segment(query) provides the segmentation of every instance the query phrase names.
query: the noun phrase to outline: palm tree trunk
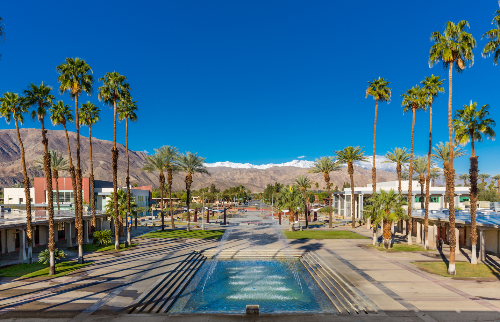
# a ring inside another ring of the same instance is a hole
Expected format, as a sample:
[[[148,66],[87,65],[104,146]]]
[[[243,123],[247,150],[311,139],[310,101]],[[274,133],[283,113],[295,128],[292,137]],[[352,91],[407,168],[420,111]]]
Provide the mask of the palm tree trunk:
[[[68,133],[65,121],[64,121],[63,125],[65,132],[68,150],[68,154],[70,165],[70,170],[69,170],[72,182],[73,194],[73,203],[75,207],[75,228],[79,229],[78,228],[78,211],[77,200],[78,190],[76,182],[76,175],[74,165],[73,165],[71,152]],[[82,258],[82,263],[83,261],[83,256]],[[79,260],[80,262],[80,258],[79,256]]]
[[[117,117],[116,108],[116,98],[114,101],[114,143],[112,151],[112,157],[113,179],[114,202],[115,224],[115,249],[119,251],[119,242],[120,230],[122,230],[119,223],[120,217],[118,206],[118,198],[117,175],[117,164],[119,155],[118,154],[118,150],[116,144],[116,115]]]
[[[324,176],[328,191],[328,199],[330,208],[329,209],[329,228],[332,228],[333,215],[332,214],[333,209],[331,199],[331,193],[330,182],[330,178],[328,173],[325,173]]]
[[[428,158],[426,178],[426,193],[425,200],[424,231],[424,236],[425,240],[424,243],[424,247],[427,251],[429,249],[428,240],[429,240],[428,235],[428,231],[429,221],[428,217],[430,197],[430,168],[432,153],[431,149],[432,147],[432,104],[433,102],[431,98],[429,106],[430,116],[429,144],[428,153]]]
[[[471,257],[471,264],[477,264],[477,235],[476,220],[477,198],[477,187],[478,165],[478,159],[475,155],[474,137],[473,133],[470,133],[471,146],[472,152],[472,156],[470,159],[470,169],[469,173],[470,179],[470,195],[471,229],[471,248],[472,252]]]
[[[127,237],[127,242],[130,246],[131,240],[131,227],[128,223],[128,216],[131,215],[130,200],[130,186],[129,165],[129,158],[128,137],[128,118],[126,118],[126,148],[127,168],[127,175],[126,179],[127,193],[127,212],[126,217]]]
[[[170,211],[171,223],[172,229],[175,229],[174,217],[173,213],[172,202],[172,197],[171,197],[173,178],[173,172],[171,168],[170,168],[168,169],[167,170],[167,179],[169,191],[169,205]]]
[[[186,189],[187,197],[186,201],[187,213],[187,231],[190,231],[190,213],[189,209],[190,199],[190,188],[192,180],[191,175],[188,173],[186,176]]]
[[[421,195],[420,201],[421,205],[421,209],[424,209],[424,192],[425,178],[423,178],[423,174],[420,174],[419,182],[420,182],[421,193],[420,197]]]
[[[33,236],[32,224],[31,209],[30,184],[29,178],[27,173],[25,157],[25,152],[23,143],[20,134],[17,117],[15,113],[13,113],[13,117],[15,122],[18,140],[19,141],[22,159],[23,172],[24,180],[23,179],[25,193],[26,203],[26,216],[27,220],[26,237],[27,244],[28,248],[28,252],[27,256],[28,264],[32,264],[32,258]]]
[[[450,257],[448,269],[448,274],[452,275],[456,275],[455,264],[455,256],[456,240],[457,236],[455,234],[455,220],[454,197],[454,179],[455,175],[453,165],[453,145],[452,104],[452,75],[453,71],[452,69],[453,65],[451,62],[449,65],[449,92],[448,115],[449,148],[448,183],[449,181],[449,225],[450,229],[449,233],[450,253]]]
[[[57,170],[53,170],[53,177],[55,182],[56,192],[56,198],[57,208],[59,212],[60,210],[59,191],[58,184],[58,172]]]
[[[91,127],[90,122],[88,123],[89,129],[89,137],[90,157],[90,196],[89,200],[91,204],[92,210],[92,226],[95,230],[96,226],[96,212],[94,192],[95,186],[93,171],[93,165],[92,146],[92,142]]]
[[[163,201],[165,180],[164,175],[162,170],[159,175],[160,191],[160,195],[161,199],[160,204],[160,212],[162,225],[161,228],[163,232],[164,230],[164,203]]]
[[[443,173],[445,180],[445,191],[444,204],[444,208],[448,208],[449,190],[448,176],[447,172],[448,173],[447,169],[448,167],[448,161],[444,161],[443,164]]]
[[[400,196],[402,195],[401,178],[401,164],[397,164],[396,168],[398,180],[398,191]]]
[[[376,100],[375,112],[374,123],[374,128],[373,147],[373,156],[372,175],[372,180],[373,194],[377,193],[376,192],[376,176],[375,157],[376,135],[377,116],[378,106],[378,97]]]
[[[79,130],[80,124],[79,124],[78,101],[79,97],[75,94],[75,119],[77,139],[77,145],[76,149],[77,155],[76,178],[77,188],[77,194],[74,198],[76,203],[75,210],[75,226],[77,226],[78,252],[78,263],[80,264],[84,262],[83,255],[83,201],[82,180],[80,164],[80,137]]]
[[[294,215],[295,215],[293,210],[291,209],[289,209],[289,231],[295,231],[294,222],[295,220]]]
[[[383,222],[383,246],[385,249],[389,249],[391,248],[392,236],[391,229],[392,221],[389,220],[389,216],[387,216],[387,217]]]
[[[44,119],[40,118],[42,133],[42,142],[44,146],[44,168],[46,183],[47,191],[46,189],[47,197],[48,218],[49,224],[49,236],[48,247],[50,254],[50,258],[49,275],[55,275],[55,239],[54,214],[53,199],[52,180],[51,163],[51,159],[48,148],[48,140],[46,136],[46,132],[44,126]]]
[[[410,161],[409,170],[409,175],[408,198],[408,217],[409,215],[408,224],[408,244],[412,246],[412,214],[411,216],[412,210],[412,187],[413,165],[413,150],[414,136],[415,114],[415,108],[412,108],[412,120],[411,143]]]
[[[354,163],[350,162],[348,164],[348,172],[350,176],[351,188],[351,203],[352,223],[352,228],[355,228],[355,206],[354,187],[354,180],[353,176],[354,172],[353,164]]]

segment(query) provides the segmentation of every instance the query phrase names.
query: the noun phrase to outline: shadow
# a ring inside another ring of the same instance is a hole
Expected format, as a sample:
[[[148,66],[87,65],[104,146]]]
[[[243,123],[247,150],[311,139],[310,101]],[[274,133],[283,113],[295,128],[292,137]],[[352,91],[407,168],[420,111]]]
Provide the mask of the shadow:
[[[461,248],[460,247],[460,251],[463,256],[466,257],[467,261],[470,262],[471,262],[471,257]]]

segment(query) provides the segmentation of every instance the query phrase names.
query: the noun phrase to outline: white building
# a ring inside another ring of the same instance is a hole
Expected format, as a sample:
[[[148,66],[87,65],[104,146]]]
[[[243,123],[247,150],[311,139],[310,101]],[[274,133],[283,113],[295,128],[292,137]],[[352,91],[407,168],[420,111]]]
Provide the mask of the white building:
[[[352,193],[351,188],[345,188],[344,191],[336,192],[332,192],[333,205],[339,215],[351,217],[351,201]],[[354,187],[355,208],[355,214],[356,218],[363,218],[363,202],[366,195],[367,199],[373,192],[372,185],[370,183],[365,187]],[[429,210],[437,210],[444,208],[445,194],[445,187],[430,187],[430,191]],[[469,187],[455,187],[455,207],[465,209],[468,204],[469,198]],[[412,181],[412,209],[421,209],[421,184],[417,181]],[[397,192],[399,181],[390,181],[388,182],[377,182],[377,190],[378,194],[382,190],[388,191],[392,189]],[[401,181],[402,194],[408,202],[408,193],[409,181]],[[425,186],[424,188],[424,202],[425,200]]]
[[[4,204],[15,204],[17,205],[22,204],[26,204],[26,201],[24,188],[4,188]],[[35,190],[32,186],[32,188],[30,188],[30,195],[31,201],[33,204],[34,193],[35,195]]]

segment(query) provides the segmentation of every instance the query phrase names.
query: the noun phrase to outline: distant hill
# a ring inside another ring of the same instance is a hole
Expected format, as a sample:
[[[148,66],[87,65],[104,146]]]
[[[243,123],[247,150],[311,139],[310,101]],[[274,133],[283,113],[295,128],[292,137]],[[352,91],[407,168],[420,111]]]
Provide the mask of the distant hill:
[[[209,186],[212,182],[220,189],[224,189],[242,184],[253,192],[259,192],[264,190],[267,184],[278,182],[285,184],[292,184],[295,178],[302,174],[306,174],[308,169],[303,167],[289,166],[274,166],[266,169],[246,168],[233,168],[221,166],[207,168],[212,175],[194,175],[193,190]],[[0,187],[9,187],[23,180],[20,150],[15,130],[0,130]],[[95,180],[112,181],[111,154],[112,142],[93,138],[93,159]],[[43,155],[43,148],[39,129],[20,129],[21,135],[25,149],[29,177],[43,176],[43,171],[34,167],[34,161]],[[158,173],[151,174],[141,171],[147,155],[143,152],[129,151],[131,183],[158,186]],[[47,135],[49,142],[49,148],[61,152],[67,157],[68,153],[64,131],[48,130]],[[90,171],[89,148],[89,141],[87,136],[80,135],[82,172],[84,176],[89,176]],[[118,185],[125,185],[126,167],[125,148],[122,144],[118,144],[119,153],[118,174]],[[355,184],[362,187],[371,182],[371,170],[355,166]],[[348,182],[349,178],[346,167],[340,171],[331,174],[331,181],[334,186],[342,187],[343,182]],[[388,171],[377,171],[377,177],[378,181],[396,180],[396,174]],[[185,189],[184,174],[180,173],[174,177],[174,190]],[[69,131],[70,143],[74,162],[76,162],[76,133]],[[321,190],[325,185],[323,174],[307,174],[314,182],[318,182]],[[60,176],[70,176],[67,172]]]

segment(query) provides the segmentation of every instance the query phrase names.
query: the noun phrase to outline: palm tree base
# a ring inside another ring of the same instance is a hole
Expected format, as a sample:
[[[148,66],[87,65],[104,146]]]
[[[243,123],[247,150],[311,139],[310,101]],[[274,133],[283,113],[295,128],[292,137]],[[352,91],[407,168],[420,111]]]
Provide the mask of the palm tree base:
[[[450,263],[448,269],[448,274],[451,275],[456,275],[455,263],[451,264],[453,263]]]
[[[384,249],[389,249],[391,248],[392,240],[393,239],[385,239],[384,237],[383,241],[383,245]]]
[[[425,250],[429,250],[429,245],[428,240],[426,237],[424,246]]]
[[[33,260],[32,246],[30,245],[29,244],[27,251],[27,260],[28,264],[32,264]]]
[[[375,229],[373,232],[372,244],[375,246],[377,243],[377,233]]]
[[[471,256],[471,264],[477,264],[477,254],[476,245],[472,245],[471,248],[472,253]]]
[[[50,251],[49,266],[49,275],[55,275],[55,255],[54,251]]]
[[[81,263],[83,263],[83,244],[79,243],[78,248],[78,255],[79,261],[79,263],[81,258]]]

